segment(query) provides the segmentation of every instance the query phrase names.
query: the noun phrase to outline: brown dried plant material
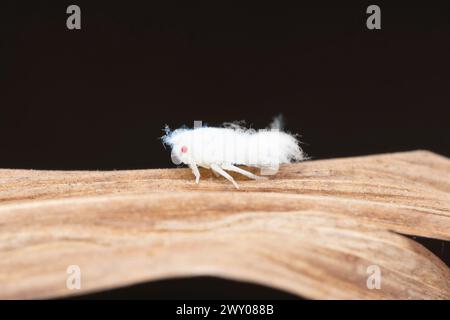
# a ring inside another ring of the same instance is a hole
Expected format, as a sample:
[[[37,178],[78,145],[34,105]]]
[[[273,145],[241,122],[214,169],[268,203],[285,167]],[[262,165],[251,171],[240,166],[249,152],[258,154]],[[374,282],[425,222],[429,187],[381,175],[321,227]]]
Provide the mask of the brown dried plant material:
[[[0,298],[36,298],[61,297],[118,287],[135,283],[179,276],[209,275],[256,283],[287,291],[307,298],[330,299],[450,299],[450,272],[448,267],[427,249],[402,235],[407,234],[450,240],[450,160],[426,151],[411,152],[351,158],[313,161],[283,166],[278,174],[265,181],[253,181],[234,175],[242,190],[237,190],[225,180],[202,171],[202,181],[196,186],[189,169],[163,169],[101,172],[69,171],[0,170]],[[80,290],[69,290],[66,286],[68,265],[79,265],[82,277]],[[367,289],[367,268],[372,265],[379,266],[382,276],[381,289]]]

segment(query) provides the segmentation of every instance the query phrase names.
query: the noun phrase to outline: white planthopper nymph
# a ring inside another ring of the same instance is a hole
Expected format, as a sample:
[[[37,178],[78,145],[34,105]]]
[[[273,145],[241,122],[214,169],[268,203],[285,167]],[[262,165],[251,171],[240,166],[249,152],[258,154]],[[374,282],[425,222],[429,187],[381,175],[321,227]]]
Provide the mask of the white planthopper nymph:
[[[170,146],[172,150],[172,161],[176,164],[186,164],[191,168],[196,179],[196,183],[199,183],[200,177],[198,166],[210,169],[217,175],[221,175],[230,181],[236,188],[240,188],[233,178],[225,170],[237,172],[252,179],[266,179],[235,166],[240,165],[261,168],[261,173],[276,172],[280,164],[303,161],[306,157],[299,145],[299,141],[294,135],[281,131],[281,118],[276,118],[269,128],[258,130],[245,128],[235,123],[227,123],[220,127],[212,127],[200,126],[193,129],[182,128],[172,131],[166,126],[165,130],[166,134],[162,137],[163,143]]]

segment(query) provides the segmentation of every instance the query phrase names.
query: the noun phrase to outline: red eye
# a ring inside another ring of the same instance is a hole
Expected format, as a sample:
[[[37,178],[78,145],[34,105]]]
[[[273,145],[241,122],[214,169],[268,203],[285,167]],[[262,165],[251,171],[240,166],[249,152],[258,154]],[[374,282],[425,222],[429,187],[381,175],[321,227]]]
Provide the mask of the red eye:
[[[182,153],[186,153],[187,151],[187,147],[186,146],[182,146],[181,151]]]

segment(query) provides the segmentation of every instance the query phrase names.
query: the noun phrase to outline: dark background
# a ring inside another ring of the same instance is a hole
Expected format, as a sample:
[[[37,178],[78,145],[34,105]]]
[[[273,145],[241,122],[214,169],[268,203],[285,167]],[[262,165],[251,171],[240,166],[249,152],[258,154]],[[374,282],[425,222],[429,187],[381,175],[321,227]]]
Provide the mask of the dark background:
[[[343,4],[337,1],[316,1],[314,5],[303,2],[288,6],[273,2],[243,6],[224,1],[193,2],[145,1],[18,1],[0,2],[0,168],[69,169],[93,169],[97,170],[172,167],[169,154],[158,140],[166,123],[174,128],[200,120],[211,125],[220,125],[223,121],[245,120],[255,128],[265,127],[276,114],[284,114],[288,131],[301,134],[305,151],[314,159],[360,155],[418,149],[427,149],[450,157],[449,124],[450,90],[450,2],[446,1],[389,1],[362,1]],[[241,292],[243,297],[289,297],[287,293],[273,293],[271,289],[209,279],[199,280],[180,280],[174,284],[169,280],[92,296],[97,297],[120,297],[160,295],[163,287],[171,298],[175,292],[199,292],[208,297],[225,297],[221,292]],[[82,29],[73,31],[66,29],[66,8],[71,4],[80,5],[82,13]],[[374,3],[381,7],[382,31],[366,29],[366,7]],[[422,243],[448,263],[448,253],[443,242],[422,238]]]
[[[172,167],[169,155],[158,138],[165,123],[174,128],[184,124],[192,126],[194,120],[202,120],[210,125],[218,125],[224,121],[245,120],[255,128],[265,127],[275,114],[284,114],[289,132],[301,133],[305,151],[314,159],[359,155],[426,148],[450,157],[449,124],[450,52],[449,1],[394,1],[390,3],[361,1],[344,4],[333,1],[285,6],[274,2],[243,6],[217,1],[177,4],[167,1],[116,1],[18,1],[0,3],[0,168],[70,169],[110,169]],[[82,29],[73,31],[66,29],[66,7],[71,4],[80,5],[82,13]],[[366,29],[366,7],[374,2],[381,7],[382,31]]]

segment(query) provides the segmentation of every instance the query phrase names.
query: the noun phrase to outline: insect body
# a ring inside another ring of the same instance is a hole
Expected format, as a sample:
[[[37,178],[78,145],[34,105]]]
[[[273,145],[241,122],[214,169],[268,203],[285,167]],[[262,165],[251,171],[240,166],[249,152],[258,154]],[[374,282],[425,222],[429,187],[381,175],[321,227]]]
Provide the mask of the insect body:
[[[299,145],[298,140],[291,134],[275,129],[268,129],[256,130],[243,128],[236,125],[225,127],[203,127],[191,129],[180,128],[171,132],[166,127],[166,135],[162,137],[164,143],[172,147],[172,161],[177,164],[187,164],[192,170],[198,184],[200,179],[199,166],[210,169],[217,175],[221,175],[230,181],[236,188],[240,188],[234,180],[226,171],[233,171],[253,179],[266,179],[235,166],[240,165],[261,168],[277,168],[281,164],[304,160],[305,156]]]

